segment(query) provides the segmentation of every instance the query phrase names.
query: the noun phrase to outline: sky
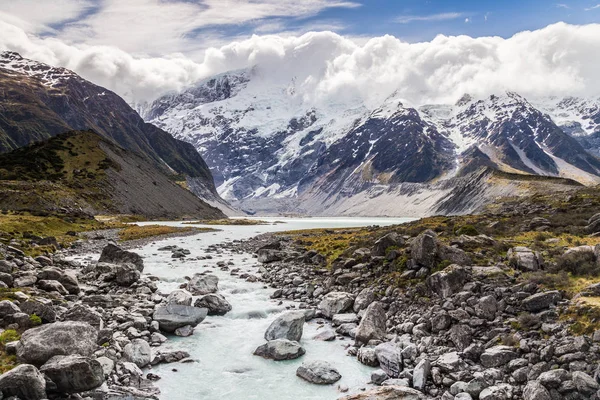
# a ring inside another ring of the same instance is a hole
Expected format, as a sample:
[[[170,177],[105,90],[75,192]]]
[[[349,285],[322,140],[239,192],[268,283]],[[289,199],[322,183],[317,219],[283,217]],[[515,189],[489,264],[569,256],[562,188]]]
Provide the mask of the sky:
[[[70,0],[0,0],[0,50],[18,51],[25,57],[72,69],[86,78],[117,92],[132,102],[148,101],[165,92],[181,89],[213,74],[262,64],[275,70],[284,66],[291,72],[285,79],[301,77],[308,98],[324,92],[361,94],[370,88],[357,88],[355,80],[369,79],[384,96],[391,82],[406,82],[406,94],[424,102],[454,98],[460,90],[483,91],[512,89],[541,94],[561,94],[566,93],[595,94],[600,88],[593,63],[600,61],[600,0],[563,0],[559,2],[536,0],[469,0],[459,1],[437,0]],[[305,59],[297,60],[298,52],[305,54]]]

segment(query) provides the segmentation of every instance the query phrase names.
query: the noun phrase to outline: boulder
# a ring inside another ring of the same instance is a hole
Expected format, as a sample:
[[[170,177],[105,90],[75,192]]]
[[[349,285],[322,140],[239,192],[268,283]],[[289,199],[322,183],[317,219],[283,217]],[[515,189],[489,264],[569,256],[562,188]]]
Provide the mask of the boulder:
[[[25,331],[17,345],[16,353],[19,361],[41,366],[51,358],[58,355],[75,355],[90,356],[96,349],[96,343],[98,334],[97,330],[88,323],[76,321],[66,321],[47,324]]]
[[[423,391],[425,388],[428,379],[431,373],[431,362],[427,359],[422,359],[415,367],[413,371],[413,387],[418,390]]]
[[[55,310],[51,306],[47,305],[35,300],[27,300],[20,305],[21,311],[29,315],[36,315],[41,318],[43,323],[52,323],[56,321],[56,314]]]
[[[169,304],[191,306],[193,299],[192,294],[186,290],[178,289],[171,292],[166,299],[166,303]]]
[[[451,327],[449,334],[450,339],[454,344],[456,348],[460,351],[464,350],[471,345],[473,336],[472,329],[468,325],[462,324],[456,324]]]
[[[403,369],[403,365],[401,352],[397,344],[390,342],[386,342],[375,346],[375,354],[380,365],[381,369],[383,369],[390,378],[398,378]]]
[[[571,374],[564,369],[555,369],[541,373],[537,379],[544,386],[549,389],[556,389],[560,387],[562,383],[567,381],[571,379]]]
[[[4,397],[14,396],[24,400],[38,400],[47,399],[46,392],[46,382],[44,377],[35,366],[27,364],[22,364],[0,375],[0,391]]]
[[[100,263],[123,264],[133,264],[139,272],[143,272],[144,266],[142,257],[136,253],[124,250],[114,244],[108,244],[103,250],[100,257],[98,261]]]
[[[464,251],[458,248],[444,245],[440,245],[438,249],[438,256],[440,260],[446,260],[453,264],[464,266],[472,265],[472,260],[470,256]]]
[[[186,288],[194,295],[204,295],[212,293],[216,293],[218,290],[218,277],[214,275],[209,275],[195,274],[188,283]]]
[[[1,301],[0,302],[0,318],[4,318],[11,315],[22,312],[21,310],[16,304],[9,300],[3,300]]]
[[[140,278],[140,272],[134,264],[126,263],[122,264],[118,264],[115,270],[115,282],[120,286],[128,287],[137,282]]]
[[[337,334],[333,331],[328,329],[323,331],[322,331],[313,337],[313,340],[324,341],[331,341],[335,340]]]
[[[507,252],[507,256],[510,264],[514,267],[522,271],[528,272],[540,270],[543,265],[543,260],[539,254],[526,247],[513,247]]]
[[[39,369],[56,385],[57,392],[62,393],[77,393],[93,389],[99,387],[104,381],[104,372],[101,365],[97,360],[82,356],[76,355],[70,355],[66,356],[54,356]]]
[[[230,303],[222,296],[218,294],[211,293],[203,296],[197,299],[194,304],[195,307],[204,308],[208,309],[208,315],[224,315],[231,311],[232,307]]]
[[[336,382],[341,379],[341,376],[337,370],[331,366],[327,361],[316,360],[305,362],[297,369],[296,374],[299,377],[309,382],[316,384],[331,384]]]
[[[324,296],[321,302],[319,303],[318,308],[322,313],[325,317],[332,318],[334,314],[338,314],[348,310],[353,306],[354,298],[350,293],[342,292],[330,292]]]
[[[389,249],[395,247],[404,245],[404,240],[401,236],[394,232],[392,232],[380,238],[375,242],[373,247],[371,250],[371,256],[386,256]]]
[[[305,351],[298,342],[292,341],[285,339],[274,339],[258,347],[253,354],[261,357],[278,361],[295,359],[305,354]]]
[[[586,228],[586,229],[589,234],[592,234],[600,232],[600,213],[594,215],[588,220],[588,224]]]
[[[525,308],[526,309],[531,312],[538,312],[547,309],[551,306],[556,305],[560,301],[562,297],[559,291],[549,291],[547,292],[537,293],[524,299],[522,303]]]
[[[411,253],[412,259],[419,265],[431,269],[436,265],[438,246],[438,242],[437,235],[432,230],[427,230],[415,238],[411,246]]]
[[[4,283],[6,287],[12,287],[13,285],[14,280],[12,275],[7,273],[4,273],[0,272],[0,282]]]
[[[172,305],[161,305],[156,308],[153,315],[153,319],[158,322],[161,330],[167,332],[172,333],[177,329],[187,325],[194,327],[196,326],[206,318],[208,311],[206,308],[200,308],[189,306],[170,304]]]
[[[576,371],[572,373],[572,380],[576,387],[578,392],[586,396],[591,396],[597,393],[600,388],[600,386],[596,380],[589,375],[584,372],[580,371]]]
[[[259,249],[257,253],[258,257],[258,261],[262,263],[271,263],[273,262],[282,260],[282,254],[280,251],[273,249],[269,249],[261,248],[263,249]]]
[[[443,270],[433,274],[427,278],[426,283],[431,292],[440,296],[446,298],[460,291],[469,278],[470,273],[466,268],[456,265],[451,265]]]
[[[103,329],[104,323],[101,314],[89,307],[81,304],[74,304],[67,312],[63,314],[62,318],[67,321],[80,321],[85,322],[96,328],[99,331]]]
[[[368,366],[375,367],[379,366],[379,362],[376,355],[374,347],[362,347],[358,349],[357,358],[359,361],[361,363]]]
[[[71,294],[75,295],[80,293],[81,289],[80,289],[78,280],[74,272],[70,271],[66,271],[63,275],[59,281],[67,291]]]
[[[151,350],[150,346],[146,340],[140,339],[133,339],[130,343],[125,346],[123,350],[123,356],[125,360],[133,363],[142,368],[150,364],[152,358],[151,354]]]
[[[355,342],[357,346],[363,345],[367,344],[370,340],[383,340],[386,336],[386,314],[382,304],[378,302],[373,302],[366,310],[356,332]]]
[[[335,314],[332,318],[332,325],[334,326],[338,326],[343,324],[352,323],[357,323],[359,322],[359,318],[357,314],[353,313],[344,313],[342,314]]]
[[[480,358],[481,363],[484,367],[489,368],[493,368],[505,365],[511,361],[518,357],[518,355],[513,347],[499,345],[486,349]]]
[[[38,280],[36,283],[37,287],[41,289],[48,292],[57,292],[61,294],[62,295],[68,295],[69,293],[59,281],[53,280]]]
[[[483,390],[482,391],[479,396],[479,400],[508,400],[512,398],[512,386],[505,384],[500,384],[488,387]]]
[[[536,381],[530,381],[525,387],[523,391],[523,400],[552,400],[552,397],[548,391],[543,385]]]
[[[372,288],[364,288],[358,295],[354,301],[353,310],[356,314],[357,313],[362,310],[367,308],[375,299],[376,297],[375,292]]]
[[[286,312],[275,319],[269,326],[264,335],[265,339],[269,341],[277,339],[287,339],[287,340],[299,342],[303,333],[303,328],[305,321],[305,314],[302,312]]]
[[[391,386],[384,386],[366,391],[366,392],[351,395],[340,398],[339,400],[424,400],[426,397],[420,392],[418,390],[403,386],[389,385]]]

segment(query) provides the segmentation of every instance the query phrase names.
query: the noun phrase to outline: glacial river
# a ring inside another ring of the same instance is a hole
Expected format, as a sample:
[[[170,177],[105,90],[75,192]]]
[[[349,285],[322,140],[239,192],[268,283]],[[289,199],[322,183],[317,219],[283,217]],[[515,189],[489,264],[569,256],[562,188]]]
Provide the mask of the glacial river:
[[[188,351],[197,362],[168,364],[155,367],[151,370],[162,378],[157,384],[162,391],[161,400],[215,399],[298,400],[336,399],[342,395],[338,390],[339,385],[349,388],[350,393],[367,387],[372,370],[346,355],[346,349],[353,342],[349,339],[326,342],[311,340],[317,333],[330,326],[311,321],[305,324],[301,345],[305,348],[306,354],[298,359],[278,362],[261,358],[252,354],[257,347],[265,342],[263,335],[270,323],[292,303],[278,305],[279,301],[269,299],[274,289],[267,288],[261,283],[251,283],[230,275],[229,271],[222,272],[216,265],[219,261],[231,261],[236,265],[230,266],[254,274],[258,274],[258,264],[251,254],[234,254],[229,251],[218,254],[205,252],[207,246],[239,239],[247,239],[262,233],[269,232],[318,228],[333,228],[399,224],[413,219],[406,218],[259,218],[268,222],[282,221],[286,223],[248,226],[218,226],[221,231],[159,241],[135,250],[144,257],[145,272],[161,278],[158,290],[168,294],[186,280],[183,278],[208,269],[219,278],[219,292],[232,304],[233,310],[224,316],[210,316],[196,328],[193,336],[185,338],[171,336],[161,348]],[[329,362],[342,374],[342,379],[334,385],[321,386],[308,383],[296,376],[295,372],[302,361],[323,359]],[[165,245],[176,245],[192,251],[187,259],[210,254],[214,259],[180,261],[172,260],[170,252],[156,250]],[[180,225],[176,222],[164,222],[169,225]]]

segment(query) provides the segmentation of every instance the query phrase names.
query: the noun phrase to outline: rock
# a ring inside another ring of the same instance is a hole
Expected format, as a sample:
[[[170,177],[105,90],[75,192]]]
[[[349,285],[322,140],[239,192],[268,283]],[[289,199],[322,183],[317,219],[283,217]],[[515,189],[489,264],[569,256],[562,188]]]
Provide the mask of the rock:
[[[216,293],[218,290],[218,277],[214,275],[210,275],[194,274],[193,278],[188,282],[187,289],[194,295],[204,295],[212,293]]]
[[[4,300],[0,301],[0,318],[4,318],[11,315],[22,312],[20,308],[10,300]]]
[[[462,364],[461,359],[457,352],[450,352],[441,355],[436,361],[435,364],[442,370],[449,373],[455,372],[459,370]]]
[[[125,263],[127,264],[119,264],[115,269],[115,280],[118,285],[126,287],[130,286],[136,282],[140,279],[140,272],[134,264]]]
[[[335,332],[329,329],[328,329],[319,333],[313,337],[313,340],[324,341],[330,341],[335,340],[336,336]]]
[[[425,396],[417,390],[407,387],[391,385],[393,386],[384,386],[361,393],[346,396],[338,400],[424,400]]]
[[[232,307],[230,303],[222,296],[218,294],[211,293],[198,298],[194,304],[195,307],[204,308],[208,309],[208,315],[224,315],[231,311]]]
[[[386,335],[386,314],[382,304],[378,302],[373,302],[366,310],[356,332],[355,342],[357,346],[363,345],[374,339],[379,340],[385,339]]]
[[[190,357],[189,353],[185,351],[173,351],[171,352],[160,352],[155,355],[151,361],[151,365],[155,365],[163,363],[171,363],[178,362],[182,360]]]
[[[90,356],[96,349],[96,342],[98,334],[97,330],[87,323],[76,321],[66,321],[47,324],[25,331],[17,345],[17,356],[20,362],[30,363],[36,365],[42,365],[51,358],[58,355],[75,355]]]
[[[438,248],[438,242],[437,235],[432,230],[427,230],[415,238],[411,246],[411,258],[419,265],[430,269],[434,267],[436,263],[437,252]]]
[[[375,384],[376,385],[380,385],[386,380],[390,378],[388,376],[383,370],[379,369],[374,371],[371,374],[371,383]]]
[[[456,324],[451,327],[449,334],[451,340],[459,351],[463,351],[472,344],[472,329],[468,325],[460,324]]]
[[[24,400],[38,400],[47,399],[46,392],[46,382],[43,376],[34,365],[22,364],[0,375],[0,391],[5,397],[14,396]]]
[[[476,306],[476,310],[477,314],[480,318],[487,319],[488,321],[492,321],[495,319],[497,308],[498,310],[498,304],[495,297],[491,295],[480,298]]]
[[[572,379],[579,393],[587,396],[591,396],[596,393],[597,393],[600,388],[600,385],[590,376],[584,372],[578,371],[572,372]]]
[[[480,394],[485,388],[489,386],[488,384],[483,377],[477,377],[469,381],[465,390],[468,393],[474,398],[478,398]]]
[[[191,306],[193,299],[192,294],[186,290],[178,289],[171,292],[166,300],[167,305],[168,304]]]
[[[389,249],[395,247],[400,246],[404,244],[404,239],[396,233],[393,232],[386,235],[375,241],[374,246],[371,251],[371,256],[386,256]]]
[[[357,356],[358,361],[365,365],[373,367],[379,366],[379,362],[376,355],[374,347],[362,347],[358,349]]]
[[[448,313],[444,312],[440,313],[434,315],[431,319],[431,332],[437,333],[441,331],[446,330],[451,326],[452,320]]]
[[[337,326],[348,323],[357,323],[359,322],[359,318],[357,314],[351,313],[346,313],[342,314],[335,314],[332,318],[332,324],[333,326]]]
[[[427,278],[426,283],[431,292],[440,296],[446,298],[460,291],[468,279],[470,274],[466,268],[456,265],[450,265],[450,266],[441,271],[435,273]]]
[[[588,220],[588,224],[586,227],[587,233],[592,234],[600,232],[600,213],[594,215]]]
[[[357,313],[362,310],[367,308],[376,298],[374,290],[370,288],[365,288],[359,293],[354,302],[353,309],[354,312]]]
[[[77,321],[86,322],[95,328],[99,331],[103,329],[104,323],[102,317],[99,313],[87,306],[79,304],[75,304],[63,315],[63,319],[69,321]]]
[[[305,354],[305,351],[298,342],[292,341],[285,339],[274,339],[258,347],[253,354],[264,358],[271,359],[276,361],[296,359]]]
[[[0,272],[0,282],[2,282],[4,283],[6,287],[12,287],[14,282],[13,277],[11,274],[5,273]]]
[[[305,362],[297,369],[296,374],[299,377],[309,382],[316,384],[331,384],[336,382],[342,378],[338,371],[325,361],[317,360],[315,361],[311,361]]]
[[[305,321],[305,314],[302,312],[286,312],[275,319],[270,325],[266,331],[264,337],[268,341],[279,339],[287,339],[287,340],[299,342],[303,333],[303,328]]]
[[[77,393],[93,389],[100,386],[104,381],[104,372],[101,365],[97,360],[82,356],[76,355],[70,355],[66,356],[57,356],[53,357],[40,368],[40,371],[46,375],[56,386],[59,393]]]
[[[523,400],[552,400],[551,396],[547,389],[541,384],[535,381],[530,381],[525,387],[523,393]]]
[[[188,337],[194,334],[194,329],[193,327],[189,325],[185,325],[185,326],[178,328],[173,332],[174,334],[175,335],[181,337]]]
[[[98,261],[99,263],[124,264],[133,264],[139,272],[143,272],[144,266],[142,257],[136,253],[124,250],[117,246],[113,244],[108,244],[103,250],[100,257]]]
[[[547,292],[537,293],[528,297],[523,300],[523,305],[528,311],[533,312],[538,312],[549,308],[550,306],[555,305],[560,301],[562,297],[559,291],[549,291]]]
[[[342,292],[330,292],[324,296],[321,302],[319,303],[318,308],[326,317],[331,318],[336,314],[338,314],[348,310],[353,306],[354,297],[350,293]]]
[[[449,261],[450,263],[459,265],[463,266],[467,266],[472,264],[472,260],[470,256],[464,251],[458,248],[452,247],[450,246],[440,245],[438,249],[438,255],[439,259]]]
[[[541,256],[537,253],[526,247],[513,247],[507,252],[507,256],[510,264],[514,267],[520,270],[527,272],[536,271],[542,268],[543,262]]]
[[[95,360],[99,362],[102,368],[104,376],[106,377],[110,375],[113,371],[115,367],[115,362],[111,359],[107,357],[101,356],[103,357],[99,357]]]
[[[151,358],[151,350],[150,346],[146,340],[140,339],[133,339],[132,342],[126,345],[123,351],[123,356],[126,361],[132,362],[138,366],[138,367],[142,368],[150,364]]]
[[[56,314],[55,310],[51,307],[40,302],[35,300],[27,300],[20,305],[21,311],[29,315],[36,315],[41,318],[43,323],[52,323],[56,321]]]
[[[38,280],[36,283],[37,287],[41,289],[48,292],[57,292],[61,294],[62,295],[66,295],[70,294],[68,292],[61,283],[55,280]]]
[[[273,249],[266,249],[262,248],[264,249],[259,249],[257,253],[258,257],[258,262],[265,263],[271,263],[273,262],[282,260],[282,254],[280,251]]]
[[[413,373],[413,387],[418,390],[423,391],[425,388],[428,379],[431,372],[431,364],[428,359],[422,359],[415,367]]]
[[[398,378],[403,369],[403,365],[401,351],[395,343],[389,342],[388,342],[377,345],[375,348],[375,353],[378,361],[381,367],[386,373],[386,374],[392,378]]]
[[[167,332],[172,333],[177,329],[187,325],[194,327],[196,326],[206,318],[208,311],[206,308],[199,308],[190,306],[176,305],[164,305],[156,307],[153,315],[153,319],[158,322],[161,330]]]
[[[514,348],[507,346],[501,346],[501,345],[486,349],[480,358],[481,363],[484,367],[489,368],[493,368],[505,365],[512,360],[518,357],[517,353],[514,350]]]
[[[512,398],[512,394],[510,392],[508,385],[498,385],[496,386],[491,386],[485,389],[481,392],[479,396],[479,400],[507,400]]]
[[[555,369],[541,373],[537,379],[542,385],[549,389],[555,389],[560,387],[562,383],[571,379],[569,372],[563,369]]]

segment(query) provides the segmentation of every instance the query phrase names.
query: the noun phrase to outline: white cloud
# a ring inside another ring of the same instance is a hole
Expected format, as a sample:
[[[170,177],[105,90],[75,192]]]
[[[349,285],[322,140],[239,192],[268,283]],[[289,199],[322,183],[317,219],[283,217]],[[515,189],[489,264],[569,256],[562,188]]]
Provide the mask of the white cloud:
[[[465,15],[462,13],[452,12],[450,13],[443,13],[427,15],[420,16],[414,15],[405,15],[396,17],[395,20],[396,23],[405,24],[416,22],[429,22],[438,21],[451,20],[461,18]]]
[[[465,23],[470,23],[471,21],[471,19],[467,17],[466,19],[465,17]]]
[[[558,8],[570,9],[570,6],[566,4],[561,3],[557,3],[555,6]]]
[[[591,11],[597,9],[599,9],[600,8],[600,4],[597,4],[597,5],[587,8],[585,8],[585,11]]]
[[[151,99],[169,90],[178,90],[203,78],[225,71],[256,66],[267,83],[288,84],[294,79],[297,83],[297,90],[308,103],[358,97],[373,106],[396,90],[414,104],[456,101],[464,92],[477,96],[511,90],[527,96],[546,95],[573,95],[600,96],[600,75],[596,72],[600,61],[600,24],[577,26],[559,23],[539,30],[522,32],[508,39],[497,37],[439,36],[430,42],[409,44],[391,36],[370,38],[347,38],[330,32],[310,33],[299,36],[282,36],[278,35],[256,36],[206,50],[201,61],[195,62],[181,55],[172,57],[137,57],[113,47],[69,44],[53,38],[42,38],[28,34],[17,26],[0,21],[0,49],[16,50],[25,56],[72,69],[89,79],[130,99],[141,100]]]

